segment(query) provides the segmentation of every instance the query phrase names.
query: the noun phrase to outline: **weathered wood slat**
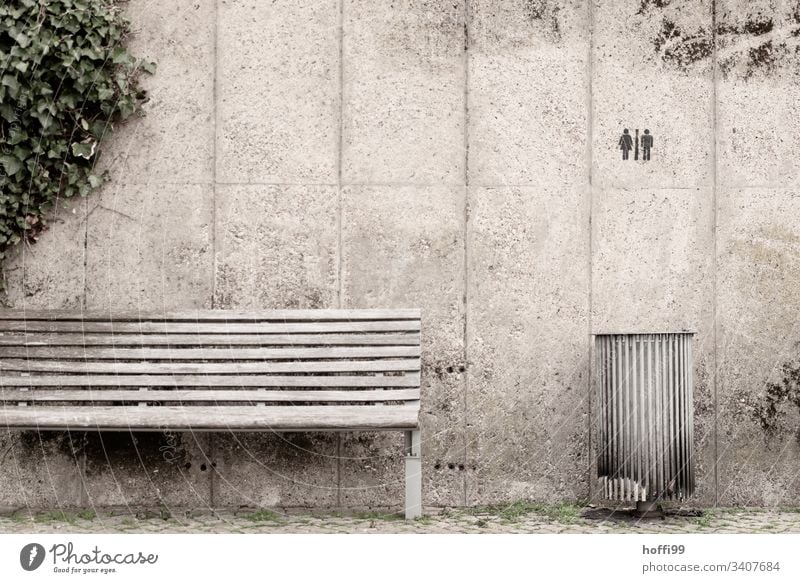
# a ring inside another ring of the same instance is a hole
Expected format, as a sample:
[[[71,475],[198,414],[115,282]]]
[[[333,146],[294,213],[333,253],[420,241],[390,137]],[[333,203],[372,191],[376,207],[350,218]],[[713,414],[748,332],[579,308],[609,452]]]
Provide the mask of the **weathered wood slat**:
[[[324,405],[299,407],[211,406],[174,406],[152,407],[124,406],[92,407],[7,407],[0,410],[0,424],[10,427],[62,430],[67,429],[110,430],[144,429],[203,430],[247,430],[304,431],[395,430],[414,429],[418,427],[418,408],[411,406],[377,407]]]
[[[158,374],[225,374],[254,373],[302,373],[325,372],[375,372],[420,371],[420,359],[409,359],[354,361],[244,362],[185,363],[181,362],[95,362],[17,359],[2,359],[0,363],[0,370],[5,371],[77,373]]]
[[[89,375],[17,376],[0,376],[0,390],[4,387],[67,387],[72,386],[95,387],[195,387],[211,389],[217,387],[368,387],[420,387],[420,375],[412,373],[399,376],[376,376],[372,375],[354,376],[315,376],[311,375],[291,376],[258,376],[218,375],[211,377],[204,375],[118,375],[93,376]]]
[[[417,331],[398,334],[386,333],[320,334],[223,334],[215,335],[185,334],[115,334],[45,333],[8,333],[0,336],[0,346],[163,346],[255,346],[259,345],[272,346],[291,345],[306,346],[347,346],[420,345],[420,335]]]
[[[229,402],[247,401],[258,402],[340,402],[357,401],[372,402],[395,401],[412,401],[420,399],[419,389],[319,391],[315,390],[297,391],[227,390],[125,390],[103,389],[98,391],[86,390],[0,390],[0,403],[21,402],[96,401],[151,401],[155,402],[176,401],[206,401]]]
[[[96,333],[183,334],[227,334],[312,333],[420,331],[420,320],[351,321],[279,323],[209,322],[164,322],[74,321],[0,320],[0,331]]]
[[[199,348],[165,348],[161,349],[145,348],[130,348],[14,347],[0,347],[0,358],[54,359],[123,360],[284,360],[311,359],[337,359],[403,357],[414,357],[420,355],[420,348],[416,346],[381,346],[377,347],[297,348]]]
[[[26,310],[14,309],[0,310],[0,320],[99,321],[130,321],[135,322],[148,321],[199,322],[251,322],[332,321],[384,320],[412,320],[421,318],[421,310],[413,308],[397,308],[395,309],[299,309],[255,310],[248,311],[236,310],[191,310],[159,312],[141,312],[125,311],[121,312],[61,310]]]

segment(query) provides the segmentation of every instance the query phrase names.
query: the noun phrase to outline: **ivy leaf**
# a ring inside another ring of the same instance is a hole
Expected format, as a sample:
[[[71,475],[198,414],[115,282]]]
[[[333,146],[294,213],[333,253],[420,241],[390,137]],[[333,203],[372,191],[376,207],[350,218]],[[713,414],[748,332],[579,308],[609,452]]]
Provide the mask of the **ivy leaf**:
[[[19,90],[19,84],[15,76],[9,74],[5,74],[0,82],[4,86],[8,87],[11,93],[12,97],[16,96]]]
[[[76,142],[71,145],[73,156],[79,157],[87,159],[91,159],[95,152],[96,142],[92,141],[87,142]]]
[[[12,123],[16,120],[16,116],[13,108],[7,103],[2,103],[0,106],[0,114],[4,119],[10,123]]]
[[[111,55],[112,62],[116,64],[120,64],[128,62],[129,56],[126,48],[117,46],[113,49]]]
[[[0,163],[3,167],[5,171],[8,176],[13,176],[22,169],[22,162],[16,158],[12,156],[8,155],[0,155]]]

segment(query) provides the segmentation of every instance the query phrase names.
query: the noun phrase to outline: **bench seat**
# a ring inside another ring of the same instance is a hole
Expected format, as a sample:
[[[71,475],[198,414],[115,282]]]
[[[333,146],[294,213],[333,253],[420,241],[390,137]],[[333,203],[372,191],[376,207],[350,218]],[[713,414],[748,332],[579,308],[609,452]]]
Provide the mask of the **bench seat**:
[[[419,407],[420,403],[420,311],[413,309],[371,310],[270,310],[248,311],[204,310],[163,313],[0,310],[0,426],[16,429],[102,431],[364,431],[404,431],[406,455],[406,516],[418,516],[421,510]]]
[[[411,430],[418,428],[418,411],[412,407],[314,406],[289,408],[283,407],[223,406],[163,406],[155,407],[90,405],[86,406],[8,407],[0,412],[0,424],[16,428],[69,430],[144,430],[239,431],[360,431]]]

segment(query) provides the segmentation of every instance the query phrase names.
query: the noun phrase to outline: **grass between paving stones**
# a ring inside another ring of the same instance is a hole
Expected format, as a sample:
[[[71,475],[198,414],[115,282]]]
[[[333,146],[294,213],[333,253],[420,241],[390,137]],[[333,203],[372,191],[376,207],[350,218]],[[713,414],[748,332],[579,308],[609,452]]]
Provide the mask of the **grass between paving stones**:
[[[36,523],[44,524],[51,523],[65,523],[73,525],[80,521],[91,521],[96,518],[96,514],[94,510],[88,509],[75,512],[59,511],[54,511],[40,512],[32,514],[21,512],[16,512],[10,516],[11,522],[20,523],[32,521]]]
[[[581,502],[572,503],[550,504],[521,501],[506,505],[481,506],[465,509],[467,514],[479,517],[478,526],[483,526],[479,522],[485,522],[487,517],[496,517],[505,522],[517,522],[522,518],[532,514],[545,518],[551,521],[566,524],[570,524],[574,522],[580,517],[580,513],[585,504]]]
[[[398,521],[405,520],[403,516],[397,513],[384,513],[373,511],[365,511],[363,512],[358,512],[354,514],[354,517],[361,520],[373,520],[394,521]]]
[[[261,509],[252,513],[243,515],[240,517],[246,520],[256,523],[272,523],[281,521],[280,517],[274,512],[265,509]]]
[[[711,522],[717,517],[717,509],[707,509],[702,511],[702,514],[696,518],[695,523],[699,526],[703,528],[707,528],[711,526]]]

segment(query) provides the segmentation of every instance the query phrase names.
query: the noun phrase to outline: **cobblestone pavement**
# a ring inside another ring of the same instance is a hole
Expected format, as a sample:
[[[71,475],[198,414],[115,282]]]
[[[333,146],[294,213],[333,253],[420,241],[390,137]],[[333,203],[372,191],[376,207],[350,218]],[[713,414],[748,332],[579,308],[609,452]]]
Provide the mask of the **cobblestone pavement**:
[[[800,509],[762,509],[722,508],[702,510],[668,510],[663,519],[637,519],[627,511],[575,506],[547,506],[519,503],[504,507],[473,509],[427,509],[424,518],[406,522],[398,514],[377,512],[331,513],[312,513],[305,511],[252,510],[205,512],[178,510],[104,510],[97,513],[90,510],[38,512],[20,510],[5,513],[0,518],[0,532],[5,533],[800,533]]]

